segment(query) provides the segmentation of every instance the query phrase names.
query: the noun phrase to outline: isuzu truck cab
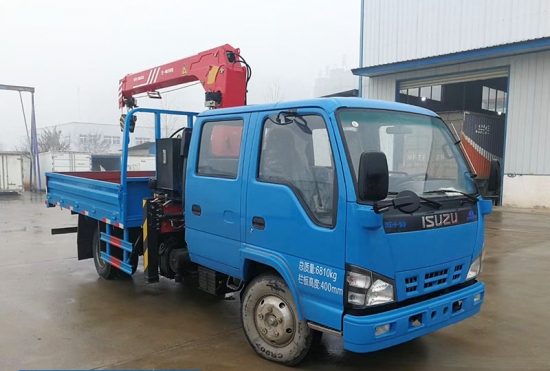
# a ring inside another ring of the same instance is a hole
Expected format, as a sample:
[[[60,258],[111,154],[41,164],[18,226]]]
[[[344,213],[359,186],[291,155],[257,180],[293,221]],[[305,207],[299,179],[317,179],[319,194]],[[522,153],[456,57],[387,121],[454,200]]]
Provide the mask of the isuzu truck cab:
[[[217,296],[240,291],[242,327],[252,348],[263,358],[290,365],[300,363],[322,332],[341,336],[344,348],[354,352],[370,352],[402,343],[458,322],[478,313],[484,299],[484,285],[476,279],[481,270],[484,241],[484,218],[492,211],[492,203],[480,197],[470,168],[453,133],[434,112],[410,105],[354,98],[324,98],[293,102],[210,110],[200,114],[136,108],[125,115],[121,172],[47,174],[47,205],[65,207],[78,214],[78,259],[93,258],[99,275],[107,279],[135,272],[139,255],[143,255],[145,280],[155,282],[162,276],[190,283]],[[127,172],[127,149],[137,114],[155,115],[157,172]],[[160,115],[187,115],[187,125],[169,138],[161,138]]]

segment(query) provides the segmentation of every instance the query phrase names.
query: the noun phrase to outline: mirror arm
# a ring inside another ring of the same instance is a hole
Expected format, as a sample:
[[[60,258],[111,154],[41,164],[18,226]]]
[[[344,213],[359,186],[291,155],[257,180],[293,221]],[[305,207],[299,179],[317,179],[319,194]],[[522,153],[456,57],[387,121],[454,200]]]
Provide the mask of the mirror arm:
[[[374,212],[378,214],[388,211],[390,207],[394,206],[394,201],[392,200],[381,200],[379,201],[378,201],[373,204],[373,208]]]

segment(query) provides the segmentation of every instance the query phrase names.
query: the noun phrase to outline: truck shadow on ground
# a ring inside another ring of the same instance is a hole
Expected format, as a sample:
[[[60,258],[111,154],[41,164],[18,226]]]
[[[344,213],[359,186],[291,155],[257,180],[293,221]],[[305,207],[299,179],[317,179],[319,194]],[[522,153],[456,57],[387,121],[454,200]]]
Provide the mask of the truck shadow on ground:
[[[175,368],[197,367],[203,369],[242,369],[243,364],[248,369],[277,369],[282,366],[259,358],[249,345],[242,330],[239,316],[240,302],[238,293],[232,300],[220,299],[193,288],[162,279],[159,283],[150,285],[143,284],[143,273],[138,271],[132,278],[110,281],[92,278],[91,274],[86,276],[93,279],[75,286],[74,298],[78,308],[72,321],[80,327],[80,331],[88,334],[89,345],[102,350],[104,355],[101,361],[101,367],[126,368],[130,367]],[[367,366],[377,369],[401,369],[410,363],[421,369],[430,355],[423,339],[418,339],[399,346],[369,354],[358,354],[346,351],[342,348],[342,340],[338,337],[325,334],[299,368],[314,369],[354,368]],[[146,339],[147,349],[142,348]]]
[[[330,369],[336,366],[358,366],[367,367],[370,369],[403,369],[408,364],[413,364],[418,368],[422,369],[428,357],[428,350],[424,343],[423,339],[416,339],[407,343],[390,348],[371,353],[361,354],[350,352],[343,349],[341,339],[333,336],[323,336],[321,343],[313,349],[310,355],[302,365],[304,368],[319,369]]]

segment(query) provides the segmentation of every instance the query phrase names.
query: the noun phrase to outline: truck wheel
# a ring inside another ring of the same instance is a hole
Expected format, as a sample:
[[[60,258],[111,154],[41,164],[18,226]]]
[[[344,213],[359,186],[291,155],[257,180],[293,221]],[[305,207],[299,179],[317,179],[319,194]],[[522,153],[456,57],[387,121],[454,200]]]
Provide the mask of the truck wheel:
[[[96,270],[99,276],[107,280],[111,280],[116,278],[119,274],[117,269],[111,265],[103,261],[100,257],[100,251],[105,251],[105,243],[100,240],[99,226],[95,229],[92,240],[92,249],[94,262]]]
[[[136,254],[132,253],[130,257],[130,259],[132,266],[132,276],[137,270],[138,263],[139,261],[139,257],[137,253]]]
[[[305,320],[299,320],[296,307],[291,292],[282,278],[273,274],[265,274],[254,278],[246,288],[242,298],[241,311],[241,320],[247,340],[259,355],[268,360],[288,365],[296,365],[305,358],[311,347],[314,335],[313,331],[308,327]]]

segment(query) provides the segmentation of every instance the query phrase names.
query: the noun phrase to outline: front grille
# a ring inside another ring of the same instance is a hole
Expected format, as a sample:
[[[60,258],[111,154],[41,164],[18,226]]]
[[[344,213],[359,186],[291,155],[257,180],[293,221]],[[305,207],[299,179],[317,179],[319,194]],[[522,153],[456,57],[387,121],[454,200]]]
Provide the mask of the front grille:
[[[453,274],[452,279],[455,280],[459,279],[460,278],[463,266],[463,264],[458,264],[457,266],[456,264]]]
[[[412,297],[432,292],[455,284],[461,282],[466,273],[464,270],[466,263],[463,258],[461,261],[452,262],[448,264],[411,271],[401,272],[396,275],[397,281],[397,293],[399,299]]]
[[[408,277],[405,279],[406,291],[407,292],[415,292],[417,289],[417,283],[418,279],[417,276],[411,276],[413,277]]]
[[[429,288],[435,286],[439,286],[443,285],[447,282],[448,270],[449,269],[442,269],[444,270],[433,271],[435,272],[426,273],[424,277],[424,289]]]

